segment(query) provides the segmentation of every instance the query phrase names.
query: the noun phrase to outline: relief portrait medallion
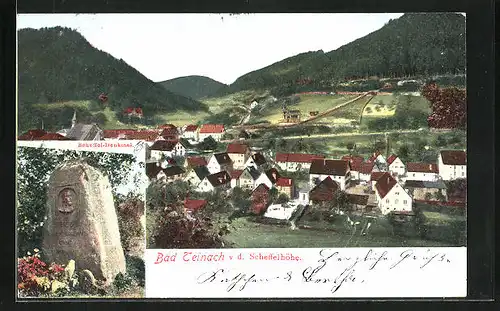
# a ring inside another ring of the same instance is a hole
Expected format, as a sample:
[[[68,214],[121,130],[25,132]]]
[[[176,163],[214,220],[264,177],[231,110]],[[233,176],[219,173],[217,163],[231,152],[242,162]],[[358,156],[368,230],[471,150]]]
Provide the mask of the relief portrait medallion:
[[[57,209],[62,213],[70,213],[74,211],[76,207],[77,201],[77,195],[75,191],[73,189],[69,188],[65,188],[59,192],[57,203]]]

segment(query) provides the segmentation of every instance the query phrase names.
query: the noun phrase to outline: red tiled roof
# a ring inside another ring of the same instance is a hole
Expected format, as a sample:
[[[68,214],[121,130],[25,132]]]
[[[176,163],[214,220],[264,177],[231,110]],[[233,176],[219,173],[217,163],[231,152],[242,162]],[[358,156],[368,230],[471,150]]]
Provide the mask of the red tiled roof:
[[[372,171],[370,180],[373,181],[377,181],[386,173],[384,172],[373,172]]]
[[[129,107],[125,109],[124,108],[124,113],[126,114],[137,113],[135,114],[140,114],[142,115],[143,113],[142,108],[137,108]]]
[[[226,152],[229,154],[243,154],[247,153],[249,149],[247,145],[243,144],[233,143],[229,143],[231,144],[228,144]]]
[[[200,129],[199,133],[223,133],[224,131],[224,125],[222,124],[203,124]]]
[[[121,135],[125,135],[124,136],[137,132],[136,130],[130,129],[111,129],[109,130],[103,130],[103,134],[104,138],[117,138]]]
[[[371,174],[372,170],[373,170],[374,164],[373,162],[363,162],[365,163],[361,163],[360,172],[360,173],[365,174]]]
[[[440,153],[442,158],[443,164],[448,165],[466,165],[466,155],[465,151],[457,150],[442,150]]]
[[[376,189],[381,199],[382,198],[383,199],[387,194],[397,183],[397,181],[387,172],[385,172],[378,180],[375,186]]]
[[[207,205],[207,201],[205,200],[198,200],[186,199],[184,203],[184,207],[188,210],[193,212],[198,210],[206,206]]]
[[[186,162],[187,160],[188,165],[192,167],[202,166],[206,166],[207,164],[207,162],[205,158],[203,157],[187,157]]]
[[[47,133],[45,130],[39,129],[31,129],[33,130],[28,130],[27,132],[23,134],[18,137],[18,140],[33,140],[33,139],[41,137]]]
[[[164,124],[157,127],[160,129],[173,129],[177,130],[177,127],[175,125],[171,124]]]
[[[133,133],[125,135],[125,139],[130,140],[137,140],[154,141],[159,137],[159,133],[156,131],[138,131]]]
[[[360,156],[344,156],[340,159],[349,161],[351,169],[351,170],[355,171],[359,171],[361,170],[361,166],[364,160],[364,158]]]
[[[306,154],[294,153],[291,154],[287,153],[277,153],[276,156],[276,162],[282,162],[303,163],[312,163],[313,160],[320,159],[324,159],[325,157],[321,155]]]
[[[161,131],[160,135],[164,137],[167,136],[178,136],[178,132],[176,128],[165,128]]]
[[[349,166],[348,161],[344,160],[317,159],[313,160],[309,172],[311,174],[330,175],[341,176],[345,176],[348,170]]]
[[[241,175],[243,172],[243,170],[234,170],[230,171],[231,180],[232,179],[238,179]]]
[[[407,163],[407,171],[410,172],[433,173],[439,173],[437,164],[423,163],[419,163],[409,162],[411,163]]]
[[[276,182],[276,186],[285,187],[292,187],[293,185],[293,179],[289,178],[281,177],[279,178],[278,178]]]
[[[60,134],[56,133],[48,133],[40,137],[35,139],[36,140],[69,140],[69,139]]]
[[[187,132],[194,132],[199,128],[197,127],[199,126],[195,125],[190,124],[192,125],[187,125],[184,131]]]
[[[392,164],[397,157],[397,156],[393,154],[389,156],[387,160],[387,162],[389,165]]]

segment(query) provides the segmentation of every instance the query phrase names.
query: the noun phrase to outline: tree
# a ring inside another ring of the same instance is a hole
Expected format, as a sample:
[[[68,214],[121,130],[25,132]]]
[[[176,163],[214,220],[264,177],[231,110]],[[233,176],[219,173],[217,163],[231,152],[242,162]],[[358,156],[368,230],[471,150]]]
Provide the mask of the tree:
[[[243,214],[247,213],[252,203],[251,198],[250,200],[251,195],[251,191],[247,189],[243,189],[239,187],[235,187],[232,191],[230,198],[230,200],[234,208],[239,211]]]
[[[436,128],[465,128],[467,120],[466,94],[465,90],[462,90],[455,87],[440,89],[436,84],[431,82],[425,85],[421,91],[422,95],[429,101],[432,111],[431,115],[428,118],[429,127]]]
[[[277,146],[283,151],[285,151],[288,145],[286,140],[282,138],[281,137],[278,141]]]
[[[410,161],[410,148],[408,144],[406,143],[405,143],[398,148],[398,156],[405,163]]]
[[[375,140],[371,145],[371,150],[372,148],[373,152],[383,152],[385,150],[386,146],[386,145],[385,141],[381,140]]]
[[[333,207],[331,211],[337,214],[341,211],[345,213],[349,213],[353,210],[353,206],[350,202],[347,193],[344,191],[339,190],[335,192],[333,202],[332,200]]]
[[[100,112],[98,113],[97,113],[91,117],[91,122],[95,123],[101,126],[102,126],[108,121],[106,115],[104,113]]]
[[[356,147],[356,146],[355,142],[350,141],[346,143],[346,147],[351,154],[352,152]]]
[[[214,150],[216,149],[218,145],[214,138],[211,136],[210,136],[206,138],[198,145],[198,149],[199,148],[203,150]]]
[[[273,187],[272,187],[269,192],[269,198],[270,202],[271,202],[275,203],[279,195],[279,192],[277,188]]]
[[[280,193],[277,199],[276,200],[276,204],[282,204],[287,203],[290,199],[288,195],[284,193]]]

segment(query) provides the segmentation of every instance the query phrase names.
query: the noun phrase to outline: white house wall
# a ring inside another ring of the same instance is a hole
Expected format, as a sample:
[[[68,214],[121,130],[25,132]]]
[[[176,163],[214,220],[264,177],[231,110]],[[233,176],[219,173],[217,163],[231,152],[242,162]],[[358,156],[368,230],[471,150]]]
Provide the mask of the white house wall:
[[[439,175],[435,173],[431,173],[413,172],[407,172],[407,173],[404,179],[407,180],[429,181],[435,181],[439,179]]]
[[[398,174],[400,176],[405,174],[406,172],[406,168],[403,162],[398,158],[396,158],[389,166],[389,170],[390,172]]]
[[[382,200],[377,191],[376,194],[378,205],[383,215],[387,215],[391,212],[412,212],[412,199],[408,193],[397,183]]]

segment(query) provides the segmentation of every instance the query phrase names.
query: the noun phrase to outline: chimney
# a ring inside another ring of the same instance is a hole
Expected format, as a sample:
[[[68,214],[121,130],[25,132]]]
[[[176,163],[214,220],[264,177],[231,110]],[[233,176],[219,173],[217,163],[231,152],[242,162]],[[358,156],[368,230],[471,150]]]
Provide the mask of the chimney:
[[[429,164],[429,170],[432,170],[432,164]]]
[[[275,181],[277,177],[276,172],[273,171],[272,174],[274,180],[275,178]]]

